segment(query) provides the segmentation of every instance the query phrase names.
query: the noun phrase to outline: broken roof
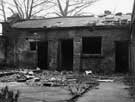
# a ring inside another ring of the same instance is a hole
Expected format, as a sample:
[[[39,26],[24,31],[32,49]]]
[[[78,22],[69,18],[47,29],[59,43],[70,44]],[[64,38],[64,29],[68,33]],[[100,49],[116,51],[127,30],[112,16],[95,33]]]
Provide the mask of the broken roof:
[[[87,26],[93,24],[95,24],[98,20],[98,18],[94,17],[87,16],[85,17],[67,17],[61,18],[63,17],[55,18],[42,19],[38,20],[37,19],[35,20],[29,20],[16,23],[12,25],[12,27],[17,28],[47,28],[62,27],[76,27]]]
[[[111,23],[109,23],[109,25],[114,25],[113,21],[117,21],[118,19],[118,21],[127,19],[129,21],[131,20],[131,16],[127,15],[123,15],[121,16],[113,16],[112,18],[112,16],[107,18],[103,17],[102,18],[90,16],[86,16],[70,17],[61,17],[51,18],[41,19],[29,20],[18,22],[12,25],[13,28],[25,28],[23,29],[30,28],[53,28],[66,27],[64,28],[69,27],[81,27],[90,26],[97,25],[95,26],[103,25],[107,25],[107,24],[103,22],[106,21],[107,21],[108,18],[113,22]]]

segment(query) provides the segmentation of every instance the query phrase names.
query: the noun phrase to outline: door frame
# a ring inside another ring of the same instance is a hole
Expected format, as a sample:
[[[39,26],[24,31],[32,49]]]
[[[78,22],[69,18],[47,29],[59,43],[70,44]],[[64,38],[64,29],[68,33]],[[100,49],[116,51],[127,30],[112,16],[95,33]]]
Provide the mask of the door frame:
[[[67,40],[71,40],[72,41],[72,45],[73,49],[71,50],[73,50],[73,54],[72,59],[73,59],[72,66],[72,71],[73,69],[74,56],[73,58],[74,54],[74,42],[73,38],[68,38],[66,39],[59,39],[58,42],[58,47],[57,52],[58,50],[57,55],[57,60],[58,66],[57,70],[65,70],[63,69],[62,68],[62,62],[63,64],[62,59],[62,54],[63,56],[62,52],[63,54],[62,49],[62,42]]]
[[[47,65],[43,67],[46,67],[45,70],[48,69],[48,46],[48,41],[39,41],[37,44],[38,48],[37,46],[37,53],[36,53],[38,58],[37,59],[38,63],[37,61],[37,65],[40,67],[39,63],[40,65],[39,58],[40,60],[39,55],[40,51],[39,53],[39,47],[40,45],[39,44],[41,43],[46,45],[44,47],[46,48],[47,47],[46,51],[47,55],[46,56],[47,58],[44,59],[47,59],[46,64]],[[42,46],[43,46],[43,45],[42,44]],[[42,68],[41,67],[41,69],[42,69]]]
[[[115,72],[118,73],[126,73],[126,71],[126,69],[128,73],[129,72],[129,63],[130,65],[129,60],[129,41],[127,40],[123,40],[119,41],[115,41]],[[117,53],[116,51],[116,47],[119,45],[117,44],[122,44],[120,45],[127,44],[125,46],[127,49],[127,54],[126,52],[127,60],[127,64],[128,68],[125,69],[125,71],[120,71],[121,69],[118,70],[117,61],[116,63],[117,59],[116,60],[117,56],[116,52]]]

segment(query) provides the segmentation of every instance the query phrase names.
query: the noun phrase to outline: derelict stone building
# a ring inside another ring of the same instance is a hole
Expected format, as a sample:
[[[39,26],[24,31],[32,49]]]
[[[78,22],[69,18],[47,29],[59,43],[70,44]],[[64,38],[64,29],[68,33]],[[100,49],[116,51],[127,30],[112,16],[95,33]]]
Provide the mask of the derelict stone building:
[[[129,37],[130,37],[129,32],[129,25],[125,22],[120,24],[116,21],[103,20],[99,20],[98,18],[86,16],[87,17],[76,17],[56,18],[52,18],[37,20],[29,20],[18,22],[13,24],[3,23],[3,35],[5,38],[7,43],[6,50],[6,63],[18,66],[26,66],[33,67],[37,66],[42,69],[55,70],[69,70],[78,71],[91,70],[94,72],[127,72],[129,69],[129,58],[128,54],[129,50],[128,51]]]

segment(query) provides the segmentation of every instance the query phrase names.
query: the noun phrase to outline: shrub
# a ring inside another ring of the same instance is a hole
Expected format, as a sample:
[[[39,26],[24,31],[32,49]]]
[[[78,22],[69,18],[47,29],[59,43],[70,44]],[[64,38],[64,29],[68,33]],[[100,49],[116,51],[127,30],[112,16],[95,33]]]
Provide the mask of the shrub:
[[[77,96],[82,94],[86,88],[87,87],[83,87],[85,86],[81,84],[73,84],[75,85],[70,85],[68,91],[69,89],[69,91],[72,96],[76,96],[77,94]]]
[[[131,75],[127,75],[125,78],[125,83],[129,85],[130,86],[129,89],[129,93],[132,98],[135,99],[135,76],[133,75],[134,76]]]
[[[3,88],[2,88],[0,92],[0,102],[18,102],[18,100],[20,92],[18,90],[15,94],[14,92],[9,90],[7,86]]]

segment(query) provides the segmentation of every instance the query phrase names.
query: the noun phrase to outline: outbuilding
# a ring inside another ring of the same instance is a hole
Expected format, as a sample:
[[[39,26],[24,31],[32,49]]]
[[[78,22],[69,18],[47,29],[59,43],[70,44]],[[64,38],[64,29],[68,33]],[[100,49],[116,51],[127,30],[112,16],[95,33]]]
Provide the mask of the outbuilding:
[[[55,70],[62,71],[60,70],[75,71],[80,71],[91,70],[94,72],[101,72],[105,73],[120,72],[125,73],[129,71],[129,37],[130,39],[129,30],[129,24],[119,24],[115,22],[107,24],[103,21],[98,18],[94,17],[84,16],[86,17],[72,17],[58,18],[60,17],[53,18],[49,18],[38,20],[27,20],[15,23],[11,25],[7,23],[3,23],[3,36],[7,39],[8,43],[6,49],[7,53],[6,54],[6,64],[12,64],[17,66],[34,67],[38,67],[45,70]]]

